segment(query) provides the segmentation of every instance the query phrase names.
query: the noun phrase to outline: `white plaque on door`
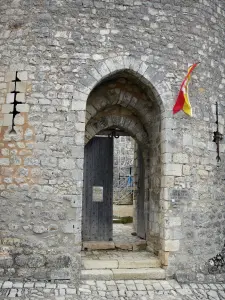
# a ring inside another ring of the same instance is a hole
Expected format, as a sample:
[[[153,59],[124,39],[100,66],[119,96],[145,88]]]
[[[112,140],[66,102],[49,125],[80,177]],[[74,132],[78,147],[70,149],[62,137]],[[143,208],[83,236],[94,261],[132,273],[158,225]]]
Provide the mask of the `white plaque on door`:
[[[93,186],[92,189],[92,201],[95,202],[103,202],[103,187],[101,186]]]

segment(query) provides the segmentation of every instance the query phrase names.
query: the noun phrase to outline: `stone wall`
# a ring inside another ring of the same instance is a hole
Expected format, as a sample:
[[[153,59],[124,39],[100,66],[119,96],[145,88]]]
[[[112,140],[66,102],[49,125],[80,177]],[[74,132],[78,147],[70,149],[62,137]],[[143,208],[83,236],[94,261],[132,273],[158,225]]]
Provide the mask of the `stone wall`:
[[[125,0],[121,1],[61,0],[27,1],[23,0],[13,1],[1,1],[0,38],[0,60],[1,184],[1,214],[0,218],[1,240],[1,276],[5,278],[19,277],[56,279],[73,277],[79,281],[79,253],[81,246],[81,222],[86,103],[92,89],[108,76],[125,69],[129,70],[153,92],[148,94],[149,99],[154,98],[160,107],[160,116],[151,131],[159,132],[153,138],[150,156],[146,158],[149,163],[149,174],[155,179],[154,183],[147,174],[145,179],[152,184],[148,191],[153,203],[148,206],[149,224],[153,229],[150,236],[158,235],[160,254],[163,265],[168,265],[167,272],[168,276],[176,275],[181,280],[213,281],[222,275],[210,275],[202,269],[206,261],[221,251],[224,241],[224,139],[221,145],[221,165],[217,169],[216,156],[216,146],[212,141],[215,128],[215,101],[219,102],[219,130],[224,133],[224,99],[225,75],[224,46],[225,10],[224,1],[215,0],[179,1],[175,0],[151,1]],[[193,75],[190,87],[190,98],[193,108],[193,118],[186,117],[182,112],[174,116],[171,112],[179,87],[189,64],[197,61],[201,62]],[[19,112],[15,118],[15,134],[8,135],[11,128],[11,92],[10,83],[16,72],[22,81]]]

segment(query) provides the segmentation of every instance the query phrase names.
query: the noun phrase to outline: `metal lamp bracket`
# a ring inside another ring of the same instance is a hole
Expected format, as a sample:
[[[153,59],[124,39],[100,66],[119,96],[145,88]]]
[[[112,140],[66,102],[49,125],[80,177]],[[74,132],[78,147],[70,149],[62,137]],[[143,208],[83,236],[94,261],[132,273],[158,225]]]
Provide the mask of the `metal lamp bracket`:
[[[109,139],[110,138],[114,138],[112,137],[116,138],[119,138],[119,135],[115,129],[113,129],[111,133],[108,134]]]

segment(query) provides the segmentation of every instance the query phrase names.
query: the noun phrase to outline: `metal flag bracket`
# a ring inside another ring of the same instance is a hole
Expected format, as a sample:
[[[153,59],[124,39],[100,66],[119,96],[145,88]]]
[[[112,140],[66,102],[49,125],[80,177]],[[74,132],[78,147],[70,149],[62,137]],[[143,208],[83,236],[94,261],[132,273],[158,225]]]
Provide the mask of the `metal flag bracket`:
[[[223,133],[222,135],[219,131],[218,113],[218,102],[216,102],[216,122],[215,122],[217,125],[217,130],[215,131],[214,132],[213,142],[215,142],[217,146],[217,155],[216,159],[218,163],[221,161],[220,154],[220,150],[219,145],[220,147],[220,141],[222,141],[223,137]]]

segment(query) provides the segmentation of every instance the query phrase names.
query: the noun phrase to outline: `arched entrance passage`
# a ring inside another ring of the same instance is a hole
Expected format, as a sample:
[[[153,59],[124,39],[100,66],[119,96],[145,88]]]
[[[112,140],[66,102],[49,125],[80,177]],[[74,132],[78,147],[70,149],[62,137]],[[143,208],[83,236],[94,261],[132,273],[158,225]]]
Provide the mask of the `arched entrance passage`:
[[[155,96],[151,87],[147,85],[131,71],[125,70],[114,73],[102,81],[93,89],[88,98],[86,110],[85,147],[87,148],[91,141],[97,134],[101,134],[108,129],[118,129],[124,131],[130,135],[136,140],[137,144],[136,150],[138,154],[138,166],[142,170],[139,174],[138,183],[138,188],[136,199],[137,206],[136,215],[136,228],[139,235],[143,235],[147,240],[151,241],[153,250],[157,251],[159,248],[159,207],[161,172],[161,157],[160,144],[161,122],[161,113],[160,106]],[[87,199],[86,194],[84,194],[83,204],[83,232],[89,229],[84,227],[87,225],[86,218],[91,217],[90,210],[86,203]],[[88,182],[84,175],[84,191],[87,186]],[[99,219],[97,223],[103,225]],[[88,238],[83,234],[83,239]],[[97,219],[99,214],[95,213]],[[143,228],[138,232],[139,227]],[[87,201],[92,201],[92,197]],[[140,208],[140,203],[144,204]],[[88,222],[89,226],[91,226],[91,222]],[[93,193],[93,190],[88,192]],[[88,158],[86,157],[86,163]]]

